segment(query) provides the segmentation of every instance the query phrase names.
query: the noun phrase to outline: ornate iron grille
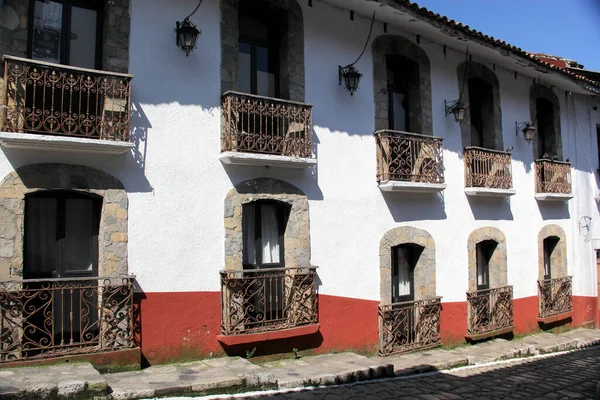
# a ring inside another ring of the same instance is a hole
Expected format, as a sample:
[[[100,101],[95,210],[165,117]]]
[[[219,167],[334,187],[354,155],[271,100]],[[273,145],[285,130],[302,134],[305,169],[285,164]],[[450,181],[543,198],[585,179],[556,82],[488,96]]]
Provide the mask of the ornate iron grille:
[[[4,88],[2,120],[0,126],[4,131],[50,134],[123,141],[129,140],[130,112],[130,87],[131,75],[104,72],[61,65],[8,56],[4,56]]]
[[[316,277],[316,267],[310,268],[276,268],[236,271],[221,271],[222,319],[221,327],[223,335],[233,335],[282,330],[300,326],[318,323],[318,311]]]
[[[562,162],[545,159],[540,159],[535,161],[536,175],[536,193],[549,193],[570,194],[572,190],[571,187],[571,164],[567,162]]]
[[[440,323],[441,297],[437,297],[418,301],[405,302],[379,306],[379,356],[385,356],[408,352],[413,350],[430,348],[440,345]]]
[[[467,293],[468,314],[468,320],[467,335],[473,335],[487,333],[513,326],[513,305],[512,301],[513,293],[512,285],[503,287],[481,290]]]
[[[221,138],[223,151],[250,152],[306,158],[312,157],[312,105],[284,100],[229,91],[222,95],[222,110],[224,122]]]
[[[390,130],[383,130],[375,133],[377,148],[377,181],[407,181],[429,183],[444,183],[443,151],[442,138]]]
[[[512,183],[511,153],[486,149],[478,147],[466,147],[464,152],[465,172],[465,183],[466,187],[480,187],[500,189],[512,189]]]
[[[76,278],[8,281],[0,282],[0,363],[18,360],[55,357],[71,354],[88,353],[117,350],[135,347],[133,324],[133,276],[115,276],[98,278]]]
[[[567,277],[538,281],[538,314],[539,318],[546,318],[570,312],[572,311],[572,277]]]

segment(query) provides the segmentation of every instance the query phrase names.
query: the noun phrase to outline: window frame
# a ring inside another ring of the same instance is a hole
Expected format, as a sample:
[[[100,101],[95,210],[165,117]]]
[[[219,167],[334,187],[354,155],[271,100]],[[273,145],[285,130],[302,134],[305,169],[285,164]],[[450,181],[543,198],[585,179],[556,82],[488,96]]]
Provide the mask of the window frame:
[[[386,57],[386,73],[390,75],[387,76],[388,106],[388,123],[389,129],[408,132],[411,132],[410,116],[410,107],[411,101],[409,80],[410,78],[409,73],[411,68],[415,68],[415,66],[408,65],[411,60],[408,59],[404,60],[404,56],[387,54]],[[404,94],[405,127],[398,129],[395,119],[393,95],[395,93]]]
[[[491,288],[490,281],[490,262],[498,243],[492,240],[484,240],[476,244],[476,249],[475,253],[476,257],[476,276],[477,290],[487,290]],[[485,277],[485,281],[481,284],[479,283],[479,279],[481,267],[483,269],[481,275]]]
[[[61,65],[70,65],[70,40],[72,7],[77,7],[86,9],[96,11],[96,38],[95,65],[94,69],[102,70],[103,46],[104,10],[103,1],[99,0],[50,0],[62,4],[61,31],[59,59]],[[29,0],[28,21],[28,35],[27,58],[33,59],[34,21],[35,17],[35,7],[38,0]]]
[[[392,303],[413,302],[415,298],[414,287],[414,272],[417,262],[417,249],[412,244],[402,243],[391,248],[392,266],[391,274],[392,286]],[[394,295],[394,287],[397,286],[397,280],[394,276],[394,272],[398,271],[398,252],[401,248],[406,250],[405,254],[408,261],[409,269],[409,287],[410,293],[406,295]]]

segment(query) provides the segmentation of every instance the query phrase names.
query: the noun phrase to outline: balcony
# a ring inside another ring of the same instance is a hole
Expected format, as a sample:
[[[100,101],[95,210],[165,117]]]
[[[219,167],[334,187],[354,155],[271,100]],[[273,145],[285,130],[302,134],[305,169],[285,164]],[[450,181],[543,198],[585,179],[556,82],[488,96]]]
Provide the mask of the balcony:
[[[513,317],[513,289],[511,285],[497,288],[480,290],[467,293],[468,320],[467,333],[466,338],[473,340],[478,340],[511,332],[514,328]]]
[[[424,300],[405,302],[379,306],[379,356],[386,356],[435,347],[440,344],[440,324],[441,296]]]
[[[4,79],[2,91],[0,126],[0,146],[7,148],[72,151],[97,153],[120,154],[129,151],[134,145],[129,142],[130,112],[130,89],[131,75],[92,70],[61,65],[8,56],[4,56]]]
[[[67,355],[86,354],[136,348],[134,336],[133,297],[133,276],[114,276],[98,278],[77,278],[9,281],[0,282],[0,363],[57,357]]]
[[[549,323],[554,322],[568,318],[572,312],[572,277],[568,277],[544,280],[538,281],[538,321],[544,323]]]
[[[305,168],[316,164],[316,159],[312,157],[312,105],[284,100],[229,91],[222,95],[223,126],[221,132],[221,153],[219,157],[223,164],[228,164],[281,167],[292,168]]]
[[[287,330],[294,336],[307,332],[314,333],[311,327],[318,326],[318,312],[316,274],[316,267],[308,268],[268,268],[238,271],[225,270],[220,272],[221,288],[221,313],[222,317],[221,326],[222,336],[218,339],[226,344],[241,343],[235,339],[231,340],[227,336],[250,336],[252,340],[262,335],[255,335]],[[308,331],[295,329],[308,326]]]
[[[571,183],[571,164],[567,162],[563,162],[546,159],[540,159],[535,161],[536,180],[536,190],[535,199],[542,201],[565,201],[573,198]]]
[[[381,191],[430,192],[439,192],[446,188],[444,181],[443,148],[441,138],[398,131],[385,130],[375,132],[375,137],[377,149],[377,180]]]
[[[514,195],[516,192],[512,187],[512,179],[511,152],[506,152],[493,150],[477,147],[466,147],[464,151],[465,173],[465,194],[472,196],[480,196],[505,197]]]

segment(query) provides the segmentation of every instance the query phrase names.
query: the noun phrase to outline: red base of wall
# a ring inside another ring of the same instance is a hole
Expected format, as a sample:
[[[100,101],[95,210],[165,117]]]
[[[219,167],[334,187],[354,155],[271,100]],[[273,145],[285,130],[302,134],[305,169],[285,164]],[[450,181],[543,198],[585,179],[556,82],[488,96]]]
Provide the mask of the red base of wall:
[[[302,350],[312,349],[316,353],[347,350],[374,352],[377,348],[378,336],[378,302],[324,295],[319,295],[319,331],[301,336],[227,346],[217,340],[220,330],[220,292],[180,292],[176,293],[147,293],[137,296],[142,354],[148,364],[155,364],[195,359],[226,354],[233,355],[242,355],[256,347],[255,355],[291,352],[295,348]],[[441,338],[444,345],[465,343],[467,312],[466,302],[442,303],[441,326]],[[537,321],[537,297],[514,299],[514,334],[524,334],[539,331],[540,327]],[[564,320],[564,326],[577,326],[593,324],[598,314],[596,297],[574,296],[571,320]]]

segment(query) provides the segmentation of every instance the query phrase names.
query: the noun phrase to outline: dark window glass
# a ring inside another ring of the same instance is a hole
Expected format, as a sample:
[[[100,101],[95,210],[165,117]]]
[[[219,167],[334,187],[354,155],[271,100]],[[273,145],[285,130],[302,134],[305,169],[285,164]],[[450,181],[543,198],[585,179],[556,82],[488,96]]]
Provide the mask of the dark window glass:
[[[494,107],[493,102],[493,87],[483,80],[478,78],[471,78],[468,80],[469,102],[471,137],[471,145],[481,147],[493,148],[492,144],[487,140],[493,133],[493,111]]]
[[[551,158],[557,155],[556,150],[553,145],[554,143],[554,111],[552,102],[546,99],[536,99],[536,106],[537,131],[538,139],[538,158]]]
[[[477,290],[489,289],[490,285],[489,278],[489,264],[494,252],[497,245],[496,241],[484,241],[477,244],[476,246]]]
[[[409,105],[412,100],[410,96],[411,86],[415,84],[415,70],[418,66],[405,57],[397,56],[388,56],[386,59],[388,86],[389,106],[388,116],[390,129],[409,132],[411,128],[410,123],[410,113]]]
[[[423,248],[419,246],[408,244],[404,244],[392,248],[392,302],[394,303],[410,301],[414,301],[414,269],[419,258]]]
[[[555,248],[559,241],[558,237],[549,237],[544,239],[543,243],[544,271],[544,279],[547,280],[552,279],[552,272],[551,274],[552,266],[552,256]]]
[[[289,206],[284,204],[271,201],[260,201],[243,205],[242,212],[243,248],[243,263],[245,268],[284,267],[284,243],[283,238],[289,212]]]
[[[29,54],[32,59],[93,69],[101,67],[101,58],[100,51],[101,45],[102,9],[103,5],[101,1],[67,0],[60,1],[42,0],[35,0],[31,2],[32,11],[29,47]]]

